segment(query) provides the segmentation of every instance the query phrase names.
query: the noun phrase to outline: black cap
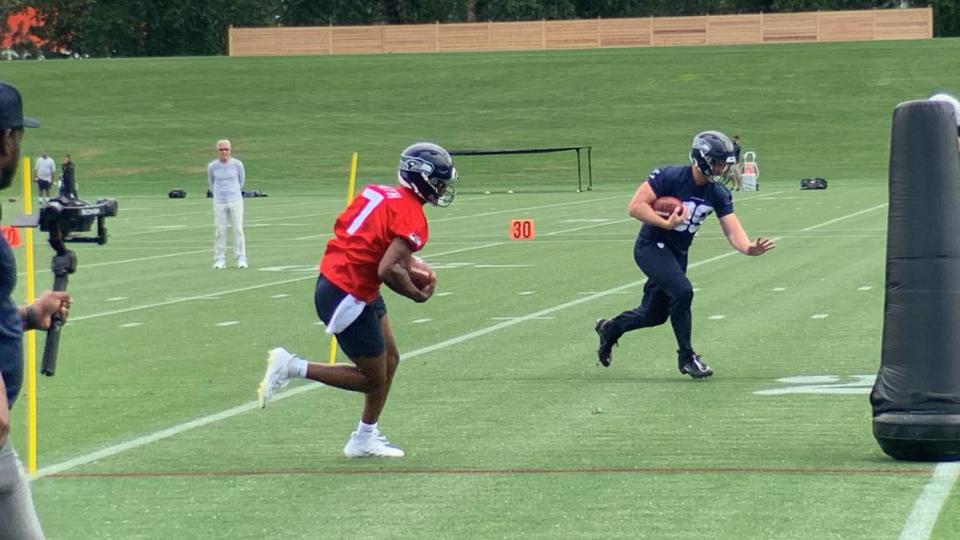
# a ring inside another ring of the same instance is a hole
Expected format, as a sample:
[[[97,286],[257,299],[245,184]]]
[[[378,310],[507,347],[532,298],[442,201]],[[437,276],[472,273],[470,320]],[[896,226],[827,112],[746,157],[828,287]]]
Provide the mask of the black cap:
[[[6,83],[0,82],[0,129],[4,129],[30,127],[33,128],[39,127],[39,123],[36,119],[23,116],[22,103],[22,99],[18,90],[14,87]]]

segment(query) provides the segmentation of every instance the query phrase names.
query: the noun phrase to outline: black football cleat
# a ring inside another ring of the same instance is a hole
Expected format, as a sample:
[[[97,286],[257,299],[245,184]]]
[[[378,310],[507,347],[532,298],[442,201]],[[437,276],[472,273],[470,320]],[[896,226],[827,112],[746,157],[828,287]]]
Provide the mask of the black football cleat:
[[[612,340],[605,334],[604,327],[608,325],[609,321],[601,318],[596,321],[595,330],[599,337],[599,346],[597,352],[598,360],[602,366],[609,367],[612,359],[612,347],[618,344],[616,339]]]
[[[682,374],[690,375],[693,379],[704,379],[709,377],[713,374],[713,370],[704,362],[701,356],[695,353],[692,353],[685,358],[683,356],[679,357],[679,369]]]

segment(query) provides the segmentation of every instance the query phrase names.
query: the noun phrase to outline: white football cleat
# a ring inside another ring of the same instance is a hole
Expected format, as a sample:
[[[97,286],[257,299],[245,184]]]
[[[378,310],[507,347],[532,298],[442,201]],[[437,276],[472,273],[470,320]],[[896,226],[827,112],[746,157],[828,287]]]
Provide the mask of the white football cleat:
[[[216,260],[213,266],[214,271],[215,270],[221,270],[226,268],[226,264],[224,260]]]
[[[405,454],[403,450],[390,444],[388,440],[376,430],[371,433],[364,435],[354,431],[343,450],[345,455],[348,458],[381,457],[388,457],[393,458],[404,457]]]
[[[258,397],[258,405],[261,409],[265,408],[268,400],[279,390],[289,384],[290,380],[288,373],[288,365],[296,357],[285,349],[279,347],[270,351],[267,361],[267,367],[263,378],[258,387],[257,393]]]
[[[248,262],[246,257],[243,257],[238,259],[238,268],[243,269],[249,268],[248,267]]]

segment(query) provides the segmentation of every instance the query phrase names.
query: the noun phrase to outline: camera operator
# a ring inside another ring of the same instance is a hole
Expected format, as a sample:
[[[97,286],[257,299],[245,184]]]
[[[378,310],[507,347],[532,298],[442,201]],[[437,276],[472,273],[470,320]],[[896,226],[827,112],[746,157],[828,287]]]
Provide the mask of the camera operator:
[[[52,316],[56,314],[65,322],[71,299],[66,292],[45,292],[30,306],[18,307],[12,297],[16,282],[16,268],[14,255],[6,240],[0,236],[0,539],[42,539],[43,535],[33,503],[29,485],[20,462],[8,438],[10,426],[10,411],[18,395],[23,377],[23,358],[22,335],[24,330],[50,328]],[[26,127],[38,127],[36,120],[23,117],[21,96],[13,86],[0,82],[0,190],[5,189],[12,184],[20,159],[20,143]]]

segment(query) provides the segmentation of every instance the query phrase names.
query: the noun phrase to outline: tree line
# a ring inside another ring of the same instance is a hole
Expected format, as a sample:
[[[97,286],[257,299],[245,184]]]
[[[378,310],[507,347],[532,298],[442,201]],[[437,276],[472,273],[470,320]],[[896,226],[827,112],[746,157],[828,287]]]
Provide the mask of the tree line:
[[[932,6],[934,14],[934,33],[936,37],[960,36],[960,0],[903,1],[819,0],[232,0],[221,2],[202,0],[0,0],[0,34],[9,35],[5,23],[8,15],[32,8],[42,24],[30,30],[43,44],[23,38],[13,45],[49,54],[59,51],[68,51],[86,56],[137,56],[216,55],[225,53],[228,27],[350,25],[508,21],[667,16],[713,15],[762,12],[769,13]]]

